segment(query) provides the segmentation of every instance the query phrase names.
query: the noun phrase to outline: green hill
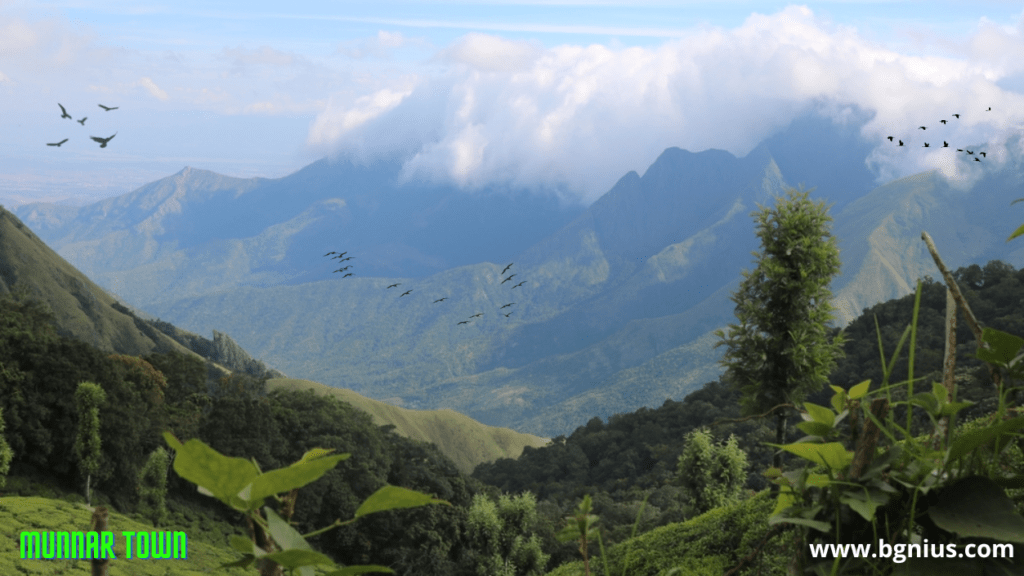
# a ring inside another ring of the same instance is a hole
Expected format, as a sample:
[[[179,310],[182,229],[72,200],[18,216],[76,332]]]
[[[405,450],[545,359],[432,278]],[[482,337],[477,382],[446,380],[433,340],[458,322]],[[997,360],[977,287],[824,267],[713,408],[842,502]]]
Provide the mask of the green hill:
[[[331,387],[308,380],[276,378],[267,381],[267,390],[312,390],[319,395],[328,394],[370,414],[376,425],[393,425],[397,434],[408,438],[435,444],[463,473],[470,474],[477,465],[484,462],[492,462],[502,458],[518,458],[525,446],[540,447],[548,444],[549,440],[538,436],[516,432],[511,429],[487,426],[451,409],[433,410],[412,410],[398,407],[365,397],[351,390]]]

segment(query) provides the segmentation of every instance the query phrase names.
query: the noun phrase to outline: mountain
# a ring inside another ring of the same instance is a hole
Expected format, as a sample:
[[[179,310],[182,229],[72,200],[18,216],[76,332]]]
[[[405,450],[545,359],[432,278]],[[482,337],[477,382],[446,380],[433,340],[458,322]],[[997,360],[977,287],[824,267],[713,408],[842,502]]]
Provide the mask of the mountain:
[[[507,428],[500,428],[484,425],[450,409],[414,411],[398,407],[368,398],[348,389],[332,387],[306,380],[277,378],[268,380],[267,385],[268,390],[312,390],[319,395],[330,395],[370,414],[377,426],[392,425],[400,436],[434,444],[465,474],[469,476],[477,465],[484,462],[492,462],[502,458],[518,458],[526,445],[536,448],[549,444],[549,439],[513,431]]]
[[[217,330],[233,334],[242,346],[291,375],[346,389],[398,406],[423,409],[453,408],[481,422],[550,437],[569,431],[591,418],[661,404],[666,397],[678,398],[721,374],[711,332],[734,319],[730,296],[758,246],[750,214],[759,204],[768,204],[794,180],[817,188],[811,197],[831,202],[844,269],[832,286],[842,324],[870,305],[909,293],[917,277],[937,274],[919,234],[929,231],[950,268],[996,258],[1019,267],[1024,261],[1024,245],[1003,242],[1024,216],[1008,208],[1024,180],[1020,157],[961,169],[988,171],[968,191],[952,187],[935,171],[873,187],[858,150],[828,154],[851,143],[864,148],[855,126],[830,127],[809,121],[765,142],[741,159],[717,149],[694,153],[670,147],[643,174],[627,173],[598,201],[581,211],[511,193],[491,197],[398,181],[395,166],[318,163],[279,181],[241,181],[189,170],[124,196],[72,212],[39,205],[20,207],[71,258],[96,268],[114,290],[144,299],[146,311],[198,332]],[[513,219],[529,220],[529,210],[539,209],[529,242],[501,241],[506,219],[486,209],[501,201]],[[357,276],[341,280],[321,255],[330,250],[351,251]],[[411,248],[399,258],[387,256],[391,239]],[[324,240],[331,224],[352,244]],[[782,170],[774,155],[780,154],[795,177]],[[837,183],[817,182],[835,169]],[[244,225],[230,222],[245,214]]]
[[[281,179],[233,178],[190,167],[124,195],[79,208],[36,203],[19,206],[15,212],[47,242],[91,277],[142,310],[154,303],[244,286],[293,285],[331,278],[336,262],[322,256],[329,251],[349,251],[356,276],[422,276],[492,258],[508,258],[553,232],[582,212],[580,207],[563,204],[552,194],[542,195],[498,188],[469,193],[430,184],[402,183],[399,164],[389,161],[366,165],[322,160]]]

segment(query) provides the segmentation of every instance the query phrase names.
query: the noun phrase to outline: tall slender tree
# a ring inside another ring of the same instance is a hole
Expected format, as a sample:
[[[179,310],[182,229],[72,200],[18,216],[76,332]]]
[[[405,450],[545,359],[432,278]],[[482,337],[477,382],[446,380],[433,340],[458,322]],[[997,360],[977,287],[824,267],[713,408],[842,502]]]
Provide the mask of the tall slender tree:
[[[78,416],[78,424],[76,437],[73,447],[74,454],[79,464],[79,468],[86,481],[85,494],[88,503],[91,507],[91,478],[99,472],[101,463],[101,446],[99,408],[106,400],[106,395],[104,391],[98,384],[91,382],[81,382],[76,390],[75,397]]]
[[[753,214],[762,251],[753,253],[757,264],[753,271],[743,271],[743,281],[732,297],[738,322],[715,332],[721,340],[715,345],[728,347],[721,362],[733,384],[742,392],[742,407],[747,415],[774,415],[776,419],[776,443],[784,443],[788,409],[803,401],[807,394],[821,388],[842,352],[843,334],[828,339],[829,323],[833,320],[830,283],[840,269],[839,250],[830,229],[832,220],[824,203],[810,201],[808,191],[789,189],[786,196],[777,198],[775,208],[760,206]],[[782,466],[781,452],[776,452],[772,465]]]

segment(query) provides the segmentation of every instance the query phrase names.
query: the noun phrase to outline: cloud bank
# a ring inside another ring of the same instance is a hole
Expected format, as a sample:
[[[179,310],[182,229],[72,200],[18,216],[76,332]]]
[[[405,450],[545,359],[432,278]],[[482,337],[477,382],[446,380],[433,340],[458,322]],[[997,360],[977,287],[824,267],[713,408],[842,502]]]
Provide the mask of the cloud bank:
[[[653,48],[562,45],[546,49],[538,44],[477,33],[467,34],[434,56],[434,71],[407,75],[369,93],[337,95],[312,124],[307,143],[313,150],[364,161],[387,157],[402,157],[407,177],[453,182],[470,190],[493,184],[557,190],[584,203],[595,200],[629,170],[642,171],[668,146],[698,151],[717,147],[741,156],[802,113],[815,110],[841,121],[843,112],[852,104],[875,114],[862,129],[862,137],[879,145],[867,160],[881,182],[934,168],[960,184],[977,176],[977,167],[951,162],[948,149],[922,147],[934,134],[953,145],[986,145],[992,161],[1003,162],[1011,152],[1005,142],[1024,127],[1024,18],[1013,28],[996,27],[983,19],[965,42],[922,48],[922,54],[900,54],[861,37],[855,29],[821,21],[807,7],[791,6],[773,15],[753,14],[736,29],[704,27]],[[914,131],[918,125],[940,126],[943,133]],[[901,137],[907,145],[900,149],[884,138],[889,135]],[[938,125],[960,112],[959,122]]]

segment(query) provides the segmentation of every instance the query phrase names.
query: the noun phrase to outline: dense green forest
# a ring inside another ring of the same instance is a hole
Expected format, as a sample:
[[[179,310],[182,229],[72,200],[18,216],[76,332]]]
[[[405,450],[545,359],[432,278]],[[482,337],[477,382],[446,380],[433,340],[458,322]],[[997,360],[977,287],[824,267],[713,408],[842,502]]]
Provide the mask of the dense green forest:
[[[111,354],[59,335],[50,310],[21,291],[0,298],[0,399],[6,439],[14,455],[8,489],[23,493],[45,484],[68,493],[82,493],[85,479],[73,453],[78,422],[74,395],[79,382],[97,382],[107,395],[100,409],[101,467],[92,479],[94,500],[124,512],[143,511],[140,477],[148,459],[163,443],[160,433],[170,429],[179,439],[199,438],[225,455],[254,458],[263,471],[289,465],[315,446],[353,454],[318,481],[300,490],[293,519],[302,533],[351,517],[359,503],[385,483],[425,492],[453,504],[383,512],[313,538],[311,542],[343,564],[384,564],[403,574],[476,575],[488,556],[513,553],[480,534],[475,523],[474,500],[486,496],[501,510],[516,503],[498,496],[529,491],[536,498],[535,513],[523,514],[546,559],[546,571],[580,557],[578,542],[562,542],[556,537],[585,494],[592,497],[606,547],[627,540],[639,515],[638,533],[696,517],[680,484],[677,463],[689,433],[705,426],[720,443],[734,435],[750,462],[745,489],[758,492],[768,485],[761,473],[769,465],[773,452],[763,444],[775,438],[767,420],[740,418],[739,395],[728,382],[712,382],[681,400],[666,400],[663,406],[591,421],[543,448],[526,448],[521,457],[481,465],[468,478],[433,446],[413,441],[373,424],[369,416],[340,401],[306,392],[266,392],[265,380],[246,375],[220,377],[199,359],[172,352],[141,358]],[[912,318],[914,298],[909,296],[873,306],[845,329],[844,356],[830,377],[831,383],[846,388],[867,379],[879,383],[882,375],[875,324],[877,320],[888,355]],[[996,261],[959,269],[954,274],[979,320],[986,326],[1024,335],[1024,271]],[[929,278],[924,281],[918,323],[915,373],[937,381],[941,369],[945,287]],[[971,332],[961,325],[957,335],[958,399],[977,402],[962,414],[967,418],[990,411],[994,396],[990,373],[973,357],[977,345]],[[167,523],[181,518],[174,511],[188,509],[242,528],[241,518],[170,472]],[[828,405],[831,391],[810,397],[815,404]],[[905,359],[894,370],[902,378],[907,372]],[[789,439],[802,436],[790,423]]]

